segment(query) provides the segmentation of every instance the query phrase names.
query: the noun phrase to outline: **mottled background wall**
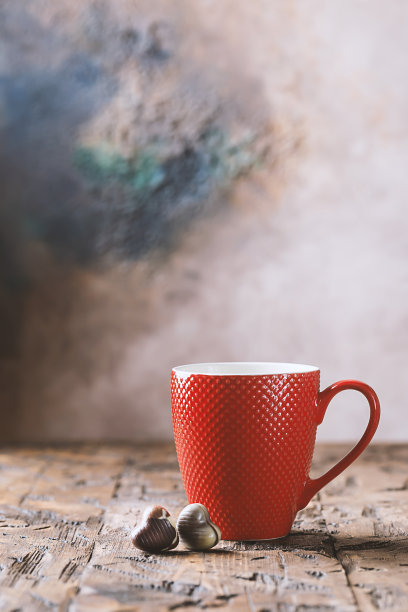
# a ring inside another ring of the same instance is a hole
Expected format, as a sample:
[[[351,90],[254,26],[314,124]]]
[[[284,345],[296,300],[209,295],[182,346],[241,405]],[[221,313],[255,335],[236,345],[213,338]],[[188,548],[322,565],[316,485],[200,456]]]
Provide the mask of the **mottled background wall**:
[[[360,378],[376,387],[384,409],[378,439],[407,439],[405,363],[408,359],[407,280],[408,113],[408,3],[403,0],[309,0],[222,0],[20,0],[0,3],[0,407],[3,439],[164,438],[171,436],[168,382],[170,366],[194,361],[239,360],[298,361],[322,366],[322,386],[344,377]],[[326,423],[320,429],[320,440],[357,438],[367,419],[365,402],[354,393],[335,400]]]

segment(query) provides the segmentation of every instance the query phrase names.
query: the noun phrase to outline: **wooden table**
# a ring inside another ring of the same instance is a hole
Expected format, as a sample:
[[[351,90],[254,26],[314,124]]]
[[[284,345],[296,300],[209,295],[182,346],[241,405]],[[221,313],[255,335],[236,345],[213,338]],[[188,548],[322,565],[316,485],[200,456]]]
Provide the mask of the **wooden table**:
[[[165,505],[175,517],[186,502],[173,446],[76,445],[67,447],[3,448],[0,455],[0,610],[30,612],[56,610],[67,612],[149,610],[178,610],[213,609],[287,612],[370,611],[387,610],[408,612],[408,445],[372,445],[354,465],[321,492],[297,518],[292,532],[287,538],[268,542],[223,542],[207,553],[189,552],[180,547],[171,552],[158,555],[143,554],[132,546],[128,535],[145,507],[157,503]],[[317,448],[314,464],[316,474],[333,464],[346,450],[341,446],[325,445]]]

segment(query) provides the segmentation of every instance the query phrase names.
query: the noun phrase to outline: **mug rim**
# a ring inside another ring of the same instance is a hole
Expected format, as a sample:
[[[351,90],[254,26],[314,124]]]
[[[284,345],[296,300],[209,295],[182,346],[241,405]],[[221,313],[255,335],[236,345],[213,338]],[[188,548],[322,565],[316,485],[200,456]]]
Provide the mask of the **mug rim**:
[[[295,363],[273,362],[210,362],[187,364],[173,367],[172,371],[181,378],[185,378],[191,375],[212,376],[255,376],[303,374],[313,372],[317,372],[321,369],[316,366]]]

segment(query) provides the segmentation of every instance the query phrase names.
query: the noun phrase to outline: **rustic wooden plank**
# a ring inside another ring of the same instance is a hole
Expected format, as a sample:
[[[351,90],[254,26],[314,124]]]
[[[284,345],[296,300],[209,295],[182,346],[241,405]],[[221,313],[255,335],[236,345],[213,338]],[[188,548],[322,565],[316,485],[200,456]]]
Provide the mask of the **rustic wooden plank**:
[[[118,610],[191,610],[213,608],[281,612],[383,610],[408,610],[408,525],[407,446],[372,446],[351,468],[322,491],[297,518],[291,533],[287,538],[266,542],[221,542],[216,549],[205,553],[192,553],[181,548],[159,555],[141,553],[131,545],[129,534],[146,506],[156,503],[164,504],[175,517],[186,502],[173,444],[139,447],[124,445],[79,445],[75,447],[4,449],[0,455],[0,609],[8,612],[16,609],[38,611],[54,609],[76,612]],[[320,474],[344,453],[344,447],[320,446],[316,451],[315,470]]]
[[[333,538],[336,554],[345,570],[356,600],[360,609],[369,612],[380,610],[407,611],[408,605],[408,445],[374,445],[369,447],[358,463],[352,465],[346,473],[342,475],[320,493],[322,512]]]
[[[101,527],[104,508],[113,495],[118,477],[123,467],[123,451],[85,447],[72,449],[33,449],[10,451],[1,466],[6,475],[2,483],[0,512],[3,518],[0,528],[0,562],[2,570],[0,577],[1,594],[0,599],[2,609],[9,610],[18,609],[41,610],[62,605],[76,592],[75,581],[91,558],[97,534]],[[23,493],[17,506],[16,502],[16,490]],[[7,484],[11,479],[19,477],[12,486]],[[36,465],[36,474],[32,477],[32,464]],[[18,474],[14,468],[18,465]]]

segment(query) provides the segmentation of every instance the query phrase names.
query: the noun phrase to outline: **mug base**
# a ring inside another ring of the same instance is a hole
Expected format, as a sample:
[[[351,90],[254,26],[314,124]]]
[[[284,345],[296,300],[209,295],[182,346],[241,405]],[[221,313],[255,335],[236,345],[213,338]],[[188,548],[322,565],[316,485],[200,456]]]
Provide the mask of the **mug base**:
[[[286,537],[291,533],[289,532],[287,533],[279,536],[268,538],[222,538],[222,540],[227,541],[231,541],[231,542],[235,541],[244,542],[266,542],[278,540],[282,539]]]

